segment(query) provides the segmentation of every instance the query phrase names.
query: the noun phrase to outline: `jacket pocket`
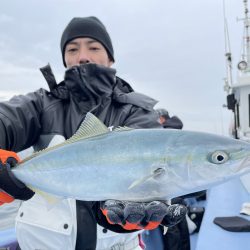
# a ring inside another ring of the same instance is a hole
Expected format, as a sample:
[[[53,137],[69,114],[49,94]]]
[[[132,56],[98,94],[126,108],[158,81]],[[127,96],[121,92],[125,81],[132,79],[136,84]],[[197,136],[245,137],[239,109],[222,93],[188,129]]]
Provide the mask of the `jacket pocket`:
[[[20,245],[21,249],[27,250],[31,249],[32,250],[37,249],[41,250],[48,249],[50,250],[55,249],[74,249],[76,235],[75,220],[75,212],[71,205],[72,201],[70,200],[64,200],[59,203],[55,206],[49,210],[45,201],[36,194],[32,199],[28,201],[23,203],[18,212],[16,219],[16,229],[17,239]]]

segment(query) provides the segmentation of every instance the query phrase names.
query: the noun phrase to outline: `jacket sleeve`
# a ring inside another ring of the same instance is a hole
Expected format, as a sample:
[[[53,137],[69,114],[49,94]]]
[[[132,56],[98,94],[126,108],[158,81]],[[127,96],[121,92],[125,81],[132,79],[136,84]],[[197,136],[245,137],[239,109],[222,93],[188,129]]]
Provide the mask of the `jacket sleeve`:
[[[158,121],[158,115],[155,110],[151,109],[152,110],[145,109],[138,107],[133,107],[130,114],[125,121],[125,123],[124,125],[129,127],[136,128],[162,128],[162,127]]]
[[[13,151],[18,152],[29,147],[34,144],[38,137],[40,133],[41,129],[40,118],[43,108],[43,103],[44,89],[37,90],[38,91],[24,95],[15,96],[8,101],[0,103],[0,148]]]

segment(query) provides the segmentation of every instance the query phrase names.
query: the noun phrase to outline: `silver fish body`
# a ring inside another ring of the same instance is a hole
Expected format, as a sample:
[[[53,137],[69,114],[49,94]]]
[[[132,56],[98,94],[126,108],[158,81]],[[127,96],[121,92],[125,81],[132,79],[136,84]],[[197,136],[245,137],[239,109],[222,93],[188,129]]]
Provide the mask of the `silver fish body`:
[[[62,197],[89,201],[113,199],[137,201],[164,200],[197,191],[207,189],[214,185],[250,171],[250,144],[246,142],[211,134],[181,130],[165,129],[123,129],[110,132],[106,130],[88,137],[79,135],[77,139],[49,150],[42,152],[20,164],[13,171],[16,177],[30,187]],[[83,123],[81,130],[85,130],[86,126],[90,127],[99,122],[93,115],[88,114],[87,120]]]

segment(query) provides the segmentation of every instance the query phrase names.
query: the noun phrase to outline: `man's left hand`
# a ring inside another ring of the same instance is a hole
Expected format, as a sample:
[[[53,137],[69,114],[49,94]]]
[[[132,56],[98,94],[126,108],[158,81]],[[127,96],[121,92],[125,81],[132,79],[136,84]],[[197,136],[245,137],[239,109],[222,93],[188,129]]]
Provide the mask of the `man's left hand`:
[[[101,203],[101,209],[110,224],[118,224],[122,226],[125,230],[146,229],[150,230],[157,227],[161,224],[168,227],[173,226],[180,222],[185,216],[187,212],[187,208],[183,205],[178,204],[170,205],[163,201],[141,202],[122,201],[114,200],[108,200]]]

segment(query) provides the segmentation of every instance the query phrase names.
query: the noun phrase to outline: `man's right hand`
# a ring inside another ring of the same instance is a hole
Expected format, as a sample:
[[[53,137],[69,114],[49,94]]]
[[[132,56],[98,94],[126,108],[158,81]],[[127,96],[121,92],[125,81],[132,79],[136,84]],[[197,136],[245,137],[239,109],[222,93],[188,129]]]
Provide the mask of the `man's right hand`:
[[[14,152],[0,149],[0,205],[11,202],[15,199],[26,200],[30,199],[34,194],[34,192],[28,188],[21,182],[15,177],[11,171],[11,168],[15,166],[20,160],[17,154]]]

